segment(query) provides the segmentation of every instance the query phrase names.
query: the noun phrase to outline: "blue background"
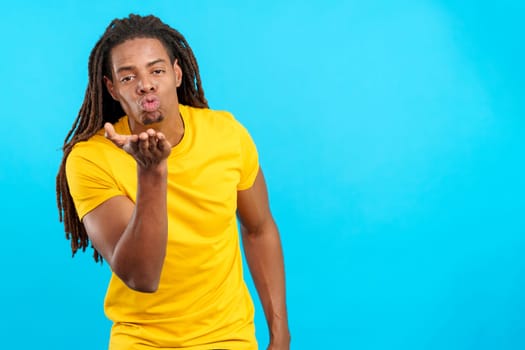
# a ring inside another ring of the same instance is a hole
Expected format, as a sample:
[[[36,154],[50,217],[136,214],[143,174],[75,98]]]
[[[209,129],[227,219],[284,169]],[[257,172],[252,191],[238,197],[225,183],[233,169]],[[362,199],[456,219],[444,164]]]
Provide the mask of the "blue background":
[[[40,3],[24,1],[2,6],[2,55],[0,67],[3,126],[0,177],[2,194],[0,232],[2,274],[0,332],[4,349],[105,349],[110,325],[103,315],[102,304],[109,273],[107,266],[92,263],[91,252],[72,258],[56,210],[54,184],[62,142],[81,105],[87,81],[87,59],[91,49],[111,19],[132,13],[155,14],[184,34],[198,57],[206,95],[213,108],[230,110],[248,127],[257,143],[268,182],[274,215],[280,227],[286,258],[289,315],[294,349],[525,349],[525,245],[524,86],[525,80],[524,3],[520,1],[259,1],[157,1],[141,5],[126,1],[50,1]],[[257,335],[263,349],[268,341],[262,309],[257,303]]]

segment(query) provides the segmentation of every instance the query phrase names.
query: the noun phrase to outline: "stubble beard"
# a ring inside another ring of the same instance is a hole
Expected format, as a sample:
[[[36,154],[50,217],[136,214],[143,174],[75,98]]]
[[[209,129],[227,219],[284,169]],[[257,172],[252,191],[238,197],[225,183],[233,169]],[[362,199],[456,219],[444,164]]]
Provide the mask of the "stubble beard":
[[[164,119],[164,115],[159,113],[155,118],[148,118],[146,115],[143,119],[142,117],[143,123],[143,125],[149,125],[158,123],[163,121]]]

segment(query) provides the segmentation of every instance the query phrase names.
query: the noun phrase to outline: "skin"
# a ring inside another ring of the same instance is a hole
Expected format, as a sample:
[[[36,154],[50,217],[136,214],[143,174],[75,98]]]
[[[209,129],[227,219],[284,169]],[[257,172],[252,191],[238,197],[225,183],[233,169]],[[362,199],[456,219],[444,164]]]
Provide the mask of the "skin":
[[[282,249],[278,230],[270,211],[268,198],[267,189],[262,171],[260,169],[254,184],[250,189],[238,192],[238,207],[237,211],[240,222],[244,248],[247,262],[261,301],[269,329],[270,337],[270,344],[268,349],[288,349],[291,340],[288,325],[286,305],[284,267]]]
[[[182,71],[177,61],[171,63],[168,54],[159,39],[137,38],[125,42],[113,48],[111,54],[112,77],[105,77],[105,84],[112,97],[119,102],[128,116],[132,135],[118,135],[109,123],[105,124],[106,137],[133,157],[137,163],[137,193],[136,204],[124,196],[113,197],[90,212],[82,220],[94,246],[126,285],[132,289],[143,292],[156,292],[166,252],[167,236],[167,159],[173,146],[177,145],[183,137],[184,127],[179,111],[177,88],[181,85]],[[267,348],[274,350],[289,349],[290,337],[288,327],[285,299],[284,265],[279,233],[270,211],[266,186],[263,174],[260,169],[254,184],[250,189],[238,191],[238,213],[247,260],[264,309],[270,332],[270,344]],[[144,103],[145,99],[153,100],[159,103],[153,108]]]

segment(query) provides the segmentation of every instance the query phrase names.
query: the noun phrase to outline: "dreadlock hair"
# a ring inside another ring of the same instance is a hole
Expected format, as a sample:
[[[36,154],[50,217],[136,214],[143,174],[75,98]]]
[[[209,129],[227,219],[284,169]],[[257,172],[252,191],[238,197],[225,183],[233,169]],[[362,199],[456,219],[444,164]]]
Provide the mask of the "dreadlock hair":
[[[111,78],[111,50],[118,45],[135,38],[151,38],[158,39],[165,47],[172,64],[177,60],[183,72],[181,85],[177,90],[179,103],[200,108],[207,108],[208,104],[203,91],[198,67],[194,54],[183,35],[154,16],[143,16],[131,14],[126,18],[113,20],[109,25],[90,53],[88,65],[88,83],[84,99],[77,117],[66,137],[62,148],[63,156],[56,179],[56,196],[59,213],[59,220],[64,223],[66,238],[71,241],[72,256],[80,249],[85,250],[89,244],[89,239],[84,226],[80,220],[70,193],[66,177],[65,167],[67,158],[75,144],[82,141],[86,141],[100,130],[106,122],[114,123],[125,114],[119,103],[113,99],[107,90],[103,82],[104,76]],[[102,257],[93,246],[95,262],[102,261]]]

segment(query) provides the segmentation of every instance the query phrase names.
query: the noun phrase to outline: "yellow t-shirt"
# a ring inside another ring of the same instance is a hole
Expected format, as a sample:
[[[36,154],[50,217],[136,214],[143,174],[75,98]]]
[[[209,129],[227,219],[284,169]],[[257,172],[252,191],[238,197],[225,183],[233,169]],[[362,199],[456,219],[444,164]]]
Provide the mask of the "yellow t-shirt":
[[[242,265],[236,217],[237,191],[251,187],[259,169],[258,158],[255,146],[249,134],[229,113],[189,107],[181,105],[180,110],[185,126],[185,133],[181,142],[173,148],[168,160],[168,239],[167,252],[157,292],[149,294],[131,290],[114,273],[111,278],[105,300],[105,313],[113,322],[110,344],[110,350],[163,348],[202,349],[257,349],[253,320],[254,314],[253,304],[242,275]],[[80,218],[111,197],[123,194],[135,202],[137,186],[136,164],[133,158],[107,140],[102,130],[85,142],[78,143],[68,157],[66,167],[68,184]],[[130,134],[127,117],[123,117],[115,125],[116,133]]]

